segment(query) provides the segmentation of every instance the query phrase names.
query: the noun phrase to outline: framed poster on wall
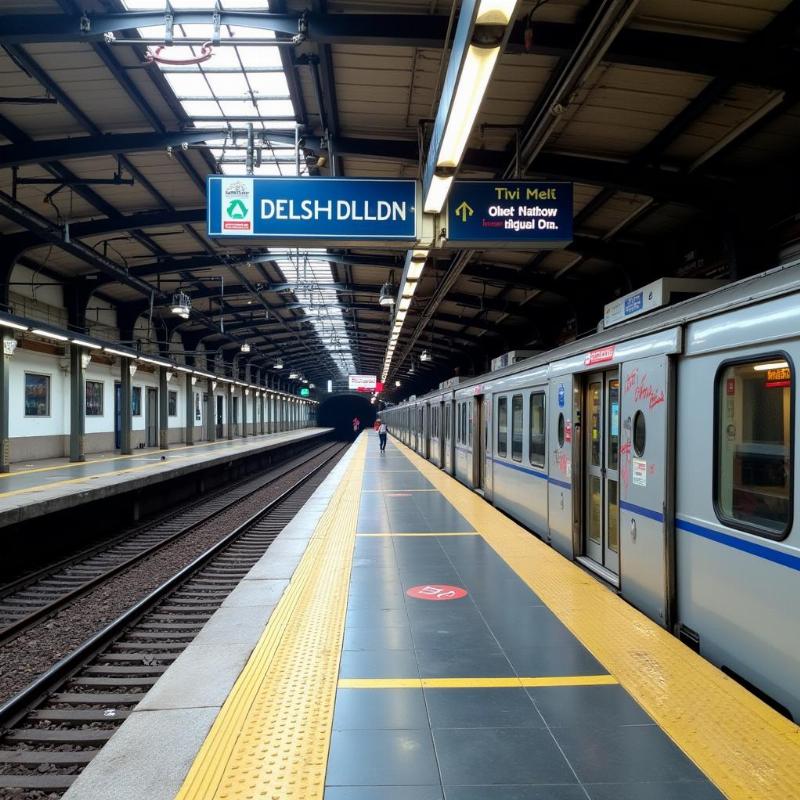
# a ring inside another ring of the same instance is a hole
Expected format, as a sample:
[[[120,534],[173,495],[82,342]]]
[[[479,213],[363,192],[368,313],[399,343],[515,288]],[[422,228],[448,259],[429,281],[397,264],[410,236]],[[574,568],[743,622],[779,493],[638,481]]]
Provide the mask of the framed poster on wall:
[[[41,417],[50,415],[50,375],[31,373],[25,373],[24,398],[25,416],[37,416]]]
[[[131,396],[132,416],[141,416],[141,398],[142,392],[141,387],[137,386],[132,387]]]
[[[87,416],[103,416],[103,382],[86,380],[85,385],[85,412]]]

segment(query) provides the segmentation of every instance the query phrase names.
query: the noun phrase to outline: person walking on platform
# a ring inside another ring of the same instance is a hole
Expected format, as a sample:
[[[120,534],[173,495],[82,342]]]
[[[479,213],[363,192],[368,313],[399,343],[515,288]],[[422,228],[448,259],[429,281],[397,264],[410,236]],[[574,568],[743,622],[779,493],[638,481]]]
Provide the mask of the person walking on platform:
[[[386,424],[382,421],[378,420],[379,425],[378,427],[378,431],[380,446],[380,452],[384,452],[386,448],[387,440],[388,429]]]
[[[357,416],[354,417],[352,422],[353,428],[353,433],[355,439],[359,433],[360,427],[360,420]]]

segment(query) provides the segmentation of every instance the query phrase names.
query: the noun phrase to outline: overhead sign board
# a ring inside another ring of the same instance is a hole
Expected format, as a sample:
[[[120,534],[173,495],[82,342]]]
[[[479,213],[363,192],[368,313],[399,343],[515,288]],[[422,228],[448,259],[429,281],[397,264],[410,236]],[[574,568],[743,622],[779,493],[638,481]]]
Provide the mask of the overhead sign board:
[[[350,390],[361,391],[374,391],[377,383],[377,375],[348,375],[348,387]]]
[[[551,249],[565,246],[572,241],[573,219],[573,188],[571,183],[515,181],[511,182],[476,181],[454,181],[449,195],[447,211],[447,243],[459,246],[480,247],[484,246],[532,249]]]
[[[292,178],[248,176],[240,177],[212,175],[207,178],[207,217],[208,235],[215,238],[260,239],[291,242],[302,240],[305,244],[314,241],[411,243],[417,239],[417,182],[413,180],[396,180],[316,177]]]

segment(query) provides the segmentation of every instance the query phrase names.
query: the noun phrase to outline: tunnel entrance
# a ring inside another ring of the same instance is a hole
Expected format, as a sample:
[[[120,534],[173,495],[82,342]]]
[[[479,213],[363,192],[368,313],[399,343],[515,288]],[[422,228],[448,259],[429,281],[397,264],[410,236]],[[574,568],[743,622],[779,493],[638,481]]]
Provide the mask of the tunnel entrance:
[[[318,424],[322,427],[330,427],[335,429],[334,437],[340,440],[349,440],[353,438],[352,422],[355,416],[361,420],[361,430],[372,427],[377,417],[377,412],[375,406],[371,404],[368,397],[355,394],[339,394],[330,397],[322,402],[318,410]]]

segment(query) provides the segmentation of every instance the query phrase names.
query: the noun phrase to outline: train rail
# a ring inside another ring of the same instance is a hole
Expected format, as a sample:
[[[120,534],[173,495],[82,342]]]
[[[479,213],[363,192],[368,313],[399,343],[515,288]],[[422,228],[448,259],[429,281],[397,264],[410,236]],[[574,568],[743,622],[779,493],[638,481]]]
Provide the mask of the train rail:
[[[55,797],[65,792],[169,665],[173,662],[307,500],[335,464],[347,445],[333,445],[309,470],[302,470],[287,489],[223,538],[63,659],[0,709],[0,799]]]
[[[287,474],[309,459],[306,453],[281,464],[256,478],[247,478],[199,500],[186,504],[104,543],[97,545],[0,588],[0,643],[13,637],[115,575],[120,573],[233,506],[252,493]],[[326,451],[336,446],[330,444],[312,451],[312,456]]]

